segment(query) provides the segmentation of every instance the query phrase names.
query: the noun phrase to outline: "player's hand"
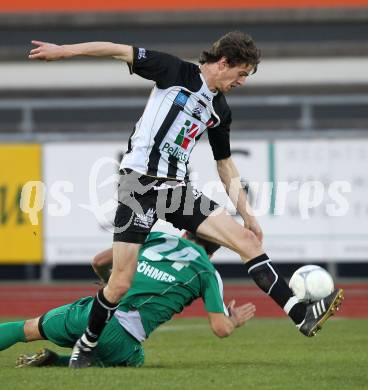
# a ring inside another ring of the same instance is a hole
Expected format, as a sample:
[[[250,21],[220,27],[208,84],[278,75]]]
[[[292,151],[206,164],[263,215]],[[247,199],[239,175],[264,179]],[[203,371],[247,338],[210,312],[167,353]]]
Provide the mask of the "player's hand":
[[[245,322],[249,320],[254,316],[256,309],[255,305],[251,303],[247,303],[243,305],[236,307],[235,306],[236,301],[232,300],[229,304],[228,307],[230,318],[233,322],[235,326],[235,327],[239,327],[243,325],[244,325]]]
[[[33,60],[34,59],[49,61],[57,60],[61,59],[65,57],[65,51],[63,46],[45,42],[32,40],[31,43],[36,46],[35,48],[30,51],[28,58]]]
[[[254,233],[262,245],[263,242],[263,232],[259,224],[255,218],[251,216],[249,216],[244,224],[244,227],[250,230]]]

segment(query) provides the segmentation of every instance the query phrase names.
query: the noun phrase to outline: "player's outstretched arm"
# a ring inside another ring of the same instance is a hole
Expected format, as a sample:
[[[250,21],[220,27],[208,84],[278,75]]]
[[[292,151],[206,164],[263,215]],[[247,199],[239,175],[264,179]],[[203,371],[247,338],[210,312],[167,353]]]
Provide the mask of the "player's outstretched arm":
[[[229,305],[228,308],[230,316],[229,317],[222,313],[214,313],[212,312],[208,313],[210,324],[213,331],[215,335],[221,338],[228,337],[233,333],[235,329],[243,325],[254,316],[255,310],[255,306],[251,303],[247,303],[241,306],[235,307],[235,300],[232,300]]]
[[[133,50],[132,46],[122,44],[118,44],[110,42],[90,42],[66,45],[59,45],[51,43],[33,40],[32,43],[36,47],[30,51],[29,59],[35,60],[33,59],[49,61],[57,60],[79,56],[108,57],[112,57],[123,60],[128,63],[133,63]]]

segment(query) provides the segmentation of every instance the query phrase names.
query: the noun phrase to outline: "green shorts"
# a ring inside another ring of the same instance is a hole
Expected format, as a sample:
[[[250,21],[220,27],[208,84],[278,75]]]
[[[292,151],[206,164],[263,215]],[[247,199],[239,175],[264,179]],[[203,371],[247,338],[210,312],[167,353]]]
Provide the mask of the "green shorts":
[[[45,315],[41,317],[40,326],[41,333],[50,341],[61,347],[73,347],[78,338],[81,336],[87,327],[89,314],[93,303],[93,297],[87,297],[49,311]],[[142,345],[123,328],[114,316],[108,323],[100,336],[96,351],[96,361],[102,362],[103,366],[115,366],[119,365],[139,367],[143,365],[144,361],[144,351]]]

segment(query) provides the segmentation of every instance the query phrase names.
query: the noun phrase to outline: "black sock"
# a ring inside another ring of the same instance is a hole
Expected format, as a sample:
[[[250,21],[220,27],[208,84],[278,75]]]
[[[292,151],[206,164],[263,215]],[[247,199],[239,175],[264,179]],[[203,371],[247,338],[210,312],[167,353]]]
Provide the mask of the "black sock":
[[[295,324],[299,324],[304,320],[306,313],[306,304],[299,302],[283,278],[281,274],[273,264],[266,254],[262,254],[246,263],[248,274],[252,277],[256,284],[274,300],[286,313],[293,320]]]
[[[118,304],[113,304],[108,301],[105,297],[103,293],[103,289],[100,289],[94,299],[93,303],[89,317],[88,326],[85,332],[80,339],[82,346],[87,347],[90,349],[96,347],[98,339],[107,323],[112,317],[118,306]]]

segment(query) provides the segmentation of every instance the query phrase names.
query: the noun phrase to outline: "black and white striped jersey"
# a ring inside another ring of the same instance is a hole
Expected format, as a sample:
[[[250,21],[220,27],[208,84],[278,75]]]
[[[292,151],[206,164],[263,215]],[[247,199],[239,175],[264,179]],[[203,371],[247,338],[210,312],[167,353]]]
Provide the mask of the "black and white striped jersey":
[[[135,128],[129,140],[128,149],[121,163],[121,168],[129,168],[146,175],[185,180],[190,153],[198,140],[206,129],[215,159],[220,160],[230,156],[230,148],[229,135],[231,119],[231,112],[223,94],[219,92],[213,93],[208,87],[200,71],[199,66],[164,53],[134,47],[134,59],[130,71],[142,77],[156,82],[142,116],[136,124]]]

